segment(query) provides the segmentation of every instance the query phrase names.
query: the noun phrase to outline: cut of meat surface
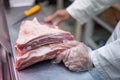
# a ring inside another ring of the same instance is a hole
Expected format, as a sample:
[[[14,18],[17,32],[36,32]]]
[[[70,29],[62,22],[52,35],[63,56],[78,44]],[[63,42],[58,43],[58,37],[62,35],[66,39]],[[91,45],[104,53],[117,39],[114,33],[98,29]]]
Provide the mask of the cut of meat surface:
[[[70,32],[64,31],[55,26],[51,25],[43,24],[45,23],[40,23],[35,19],[32,21],[26,21],[22,22],[21,26],[20,27],[19,35],[15,45],[17,55],[16,53],[16,61],[15,66],[17,70],[20,70],[25,68],[37,62],[41,61],[55,58],[57,55],[65,50],[77,45],[78,44],[76,40],[75,42],[74,39]]]
[[[34,39],[39,37],[40,39],[40,37],[43,38],[45,36],[50,35],[54,35],[67,34],[66,37],[68,36],[68,40],[70,36],[70,39],[74,37],[70,34],[70,33],[57,28],[58,27],[53,27],[52,25],[48,25],[46,24],[40,23],[35,19],[32,21],[26,21],[22,22],[20,29],[19,35],[16,43],[20,44],[22,44],[20,45],[25,44],[30,41]]]
[[[18,53],[23,54],[33,49],[35,49],[43,45],[49,44],[52,43],[60,43],[64,41],[62,40],[72,40],[73,39],[72,36],[68,36],[68,34],[62,34],[58,35],[49,35],[45,36],[45,34],[43,38],[37,38],[32,40],[25,44],[21,44],[23,45],[17,43],[16,46],[17,52],[20,52]]]
[[[41,23],[40,23],[35,19],[32,21],[26,21],[22,22],[20,29],[19,35],[17,40],[16,43],[16,48],[18,53],[19,51],[19,54],[22,54],[27,53],[25,52],[32,50],[30,49],[35,49],[41,46],[46,44],[55,43],[62,42],[64,40],[73,40],[73,36],[69,33],[71,32],[68,32],[61,30],[56,27],[51,26],[53,25],[49,25]]]
[[[50,44],[50,45],[43,46],[39,48],[32,50],[21,56],[19,55],[17,55],[16,62],[16,66],[15,64],[16,68],[16,69],[20,70],[25,68],[26,67],[27,67],[37,62],[44,61],[42,60],[54,59],[57,55],[65,50],[70,48],[70,47],[78,45],[77,44],[77,42],[76,41],[72,41],[68,43],[63,44],[65,43],[61,43],[57,44],[59,43],[54,44]]]

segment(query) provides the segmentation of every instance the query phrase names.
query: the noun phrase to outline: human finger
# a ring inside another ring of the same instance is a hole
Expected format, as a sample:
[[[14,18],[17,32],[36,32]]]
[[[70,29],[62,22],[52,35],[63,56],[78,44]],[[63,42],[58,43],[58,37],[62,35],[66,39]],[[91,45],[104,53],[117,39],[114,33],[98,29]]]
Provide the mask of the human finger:
[[[51,21],[57,17],[58,17],[58,13],[57,12],[55,13],[54,14],[49,16],[45,18],[44,19],[45,22],[47,22]]]

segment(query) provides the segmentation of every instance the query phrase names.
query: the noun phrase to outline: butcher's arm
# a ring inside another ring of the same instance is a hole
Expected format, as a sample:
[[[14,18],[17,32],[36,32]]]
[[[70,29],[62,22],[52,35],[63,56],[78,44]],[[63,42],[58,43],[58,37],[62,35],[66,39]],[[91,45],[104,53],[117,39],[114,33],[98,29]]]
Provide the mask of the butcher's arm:
[[[107,80],[119,80],[120,78],[120,22],[119,22],[116,27],[114,31],[104,47],[98,48],[100,49],[95,50],[91,53],[90,54],[92,61],[98,70],[104,74],[102,75],[108,76],[108,78],[112,78]]]
[[[98,15],[96,14],[98,14],[107,8],[116,3],[120,1],[120,0],[76,0],[71,4],[73,5],[71,5],[66,9],[71,16],[79,21],[80,21],[81,24],[85,23],[85,21],[86,23],[89,17],[88,14]]]
[[[105,45],[105,46],[100,48],[96,50],[91,53],[91,57],[92,61],[95,66],[102,74],[108,78],[111,78],[108,80],[112,80],[110,79],[115,80],[119,80],[120,78],[120,39],[118,39],[110,43]]]

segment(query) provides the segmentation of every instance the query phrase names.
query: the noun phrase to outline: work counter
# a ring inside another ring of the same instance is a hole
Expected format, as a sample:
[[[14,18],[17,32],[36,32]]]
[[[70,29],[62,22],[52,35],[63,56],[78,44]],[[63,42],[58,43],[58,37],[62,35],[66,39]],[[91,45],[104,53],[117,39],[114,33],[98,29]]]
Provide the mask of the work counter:
[[[52,61],[42,61],[44,62],[40,62],[33,65],[25,69],[20,71],[16,71],[14,67],[15,66],[11,66],[13,67],[12,72],[14,72],[14,74],[11,74],[16,76],[14,77],[18,79],[16,80],[93,80],[93,79],[89,72],[72,72],[70,71],[66,68],[65,67],[63,63],[59,64],[53,64]],[[14,23],[15,21],[20,19],[23,14],[24,11],[30,8],[31,7],[20,7],[16,8],[12,8],[8,11],[6,11],[5,10],[7,23],[9,35],[10,36],[10,40],[12,48],[13,55],[12,57],[11,55],[13,64],[10,65],[13,65],[14,64],[16,54],[14,46],[15,44],[16,38],[17,40],[20,24],[21,22],[17,24],[14,25]],[[24,19],[27,20],[32,20],[36,16],[39,21],[43,21],[43,19],[45,16],[44,9],[43,11],[42,7],[41,5],[41,10],[37,13],[27,18]]]

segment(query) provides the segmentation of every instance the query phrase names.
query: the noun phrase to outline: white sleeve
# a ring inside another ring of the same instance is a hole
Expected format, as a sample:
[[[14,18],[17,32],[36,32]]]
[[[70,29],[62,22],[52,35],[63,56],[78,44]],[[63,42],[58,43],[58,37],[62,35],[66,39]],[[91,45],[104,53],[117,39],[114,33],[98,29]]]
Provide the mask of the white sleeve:
[[[111,36],[107,42],[106,45],[98,49],[91,52],[90,55],[92,61],[95,66],[102,74],[108,78],[107,80],[120,80],[120,21],[115,28],[115,29]]]
[[[88,14],[92,14],[96,15],[101,12],[105,9],[109,7],[115,3],[119,2],[120,0],[76,0],[66,9],[71,16],[77,20],[82,24],[86,22],[87,22],[88,18],[89,18]]]
[[[118,39],[110,43],[105,45],[105,46],[93,51],[92,52],[91,54],[90,52],[90,56],[93,63],[98,70],[107,78],[109,79],[107,80],[120,80],[120,39]]]

